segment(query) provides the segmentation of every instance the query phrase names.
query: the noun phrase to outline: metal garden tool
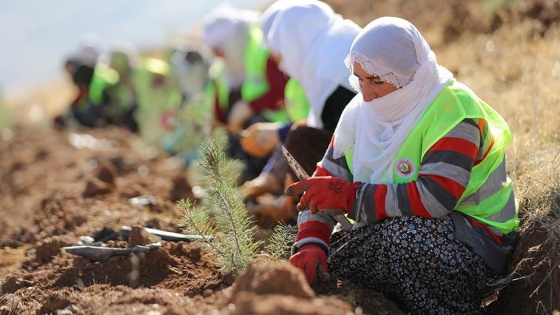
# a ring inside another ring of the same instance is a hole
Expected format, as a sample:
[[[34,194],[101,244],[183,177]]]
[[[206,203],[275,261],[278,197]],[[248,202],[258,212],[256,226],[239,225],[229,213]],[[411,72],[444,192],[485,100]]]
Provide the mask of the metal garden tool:
[[[153,243],[146,245],[141,245],[125,248],[116,248],[101,246],[91,246],[87,245],[75,246],[63,247],[62,249],[67,252],[72,254],[81,256],[86,257],[94,261],[107,261],[110,257],[119,256],[129,256],[130,254],[142,252],[154,249],[159,247],[162,245],[159,243]]]
[[[303,168],[295,159],[283,145],[282,150],[285,158],[286,158],[288,164],[292,170],[296,175],[300,181],[308,179],[310,177],[307,173]],[[321,212],[332,216],[341,224],[341,228],[345,231],[351,230],[353,225],[344,215],[345,211],[341,209],[325,209],[321,210]]]

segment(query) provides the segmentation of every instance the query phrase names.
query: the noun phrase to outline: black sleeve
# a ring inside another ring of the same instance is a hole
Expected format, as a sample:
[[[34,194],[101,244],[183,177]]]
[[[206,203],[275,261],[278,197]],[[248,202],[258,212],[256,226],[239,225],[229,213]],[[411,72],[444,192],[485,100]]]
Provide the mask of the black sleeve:
[[[340,117],[343,110],[350,101],[356,94],[356,93],[341,86],[338,86],[337,88],[327,99],[321,115],[321,119],[323,123],[323,128],[330,131],[334,131],[338,122]]]

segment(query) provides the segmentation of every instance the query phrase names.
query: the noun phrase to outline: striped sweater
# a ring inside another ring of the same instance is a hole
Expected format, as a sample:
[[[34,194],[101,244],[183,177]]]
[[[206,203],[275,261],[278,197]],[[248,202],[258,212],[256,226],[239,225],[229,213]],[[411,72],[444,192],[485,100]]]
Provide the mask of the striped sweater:
[[[468,183],[473,166],[480,162],[486,155],[493,143],[491,135],[488,131],[488,127],[483,119],[465,119],[455,127],[428,150],[421,163],[417,180],[402,184],[374,184],[364,183],[358,187],[355,201],[349,217],[361,222],[371,224],[389,217],[394,217],[414,215],[430,218],[436,218],[446,216],[456,206]],[[318,163],[315,176],[335,176],[347,179],[352,182],[352,175],[347,165],[345,157],[333,159],[332,141],[322,161]],[[314,215],[305,215],[300,218],[300,224],[308,219],[319,220],[331,226],[331,222],[325,218],[318,218]]]

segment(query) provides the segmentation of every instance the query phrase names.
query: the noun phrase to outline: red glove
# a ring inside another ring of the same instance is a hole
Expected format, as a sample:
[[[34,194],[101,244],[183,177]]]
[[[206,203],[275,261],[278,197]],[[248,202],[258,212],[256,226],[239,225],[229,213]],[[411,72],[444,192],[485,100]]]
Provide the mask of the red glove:
[[[303,210],[309,208],[314,215],[317,211],[328,209],[342,209],[349,213],[355,199],[356,189],[362,182],[351,183],[341,178],[330,176],[310,177],[309,179],[300,181],[289,186],[286,190],[286,195],[298,195],[305,192],[297,206],[298,210]]]
[[[307,280],[310,285],[314,285],[317,280],[317,272],[319,268],[322,268],[322,271],[326,273],[327,271],[327,256],[324,250],[320,246],[312,244],[307,244],[300,248],[297,253],[290,257],[289,262],[294,266],[304,271]]]

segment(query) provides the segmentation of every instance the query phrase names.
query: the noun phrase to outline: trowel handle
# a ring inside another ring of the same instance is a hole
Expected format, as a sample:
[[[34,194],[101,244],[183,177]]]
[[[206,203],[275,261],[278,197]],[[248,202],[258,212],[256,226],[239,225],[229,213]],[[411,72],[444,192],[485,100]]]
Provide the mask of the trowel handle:
[[[282,146],[282,151],[287,162],[289,166],[292,170],[297,176],[299,180],[304,180],[310,177],[303,168],[284,146]],[[352,229],[352,224],[344,215],[345,211],[338,209],[325,209],[320,212],[333,216],[341,225],[343,230],[348,231]]]
[[[339,209],[324,209],[319,212],[329,215],[333,216],[341,225],[344,231],[348,231],[352,229],[353,225],[344,214],[347,213],[343,210]]]

